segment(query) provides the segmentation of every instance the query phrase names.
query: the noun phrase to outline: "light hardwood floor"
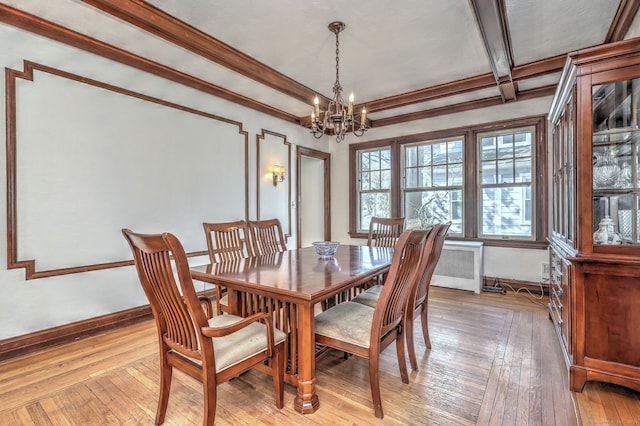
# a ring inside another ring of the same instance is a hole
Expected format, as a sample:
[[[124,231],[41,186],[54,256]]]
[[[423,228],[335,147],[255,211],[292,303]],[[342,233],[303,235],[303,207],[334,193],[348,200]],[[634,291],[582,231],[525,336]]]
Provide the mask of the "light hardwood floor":
[[[353,357],[345,360],[340,352],[331,352],[317,363],[317,380],[320,409],[314,414],[302,416],[293,410],[294,387],[286,385],[285,406],[281,411],[275,408],[272,384],[268,376],[252,371],[219,387],[216,421],[221,425],[357,425],[380,424],[425,425],[580,425],[568,383],[568,378],[552,326],[543,305],[523,295],[475,294],[433,287],[430,301],[430,323],[432,350],[426,352],[420,333],[417,338],[420,372],[410,374],[410,385],[401,384],[393,345],[383,353],[380,369],[385,419],[374,418],[370,395],[366,360]],[[153,321],[139,324],[16,360],[0,364],[0,425],[144,425],[153,423],[158,393],[158,368],[156,334]],[[612,385],[588,383],[583,394],[575,394],[584,425],[640,425],[640,393]],[[202,392],[200,383],[176,371],[165,425],[197,425],[202,423]]]

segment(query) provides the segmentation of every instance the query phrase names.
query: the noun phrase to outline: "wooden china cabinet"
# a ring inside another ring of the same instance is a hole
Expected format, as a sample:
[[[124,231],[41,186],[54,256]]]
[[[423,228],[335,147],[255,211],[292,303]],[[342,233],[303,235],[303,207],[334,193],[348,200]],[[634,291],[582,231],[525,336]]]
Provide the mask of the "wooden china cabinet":
[[[553,172],[552,229],[550,237],[550,280],[549,315],[556,329],[569,368],[571,390],[581,392],[586,381],[600,381],[618,384],[640,391],[640,130],[639,126],[640,72],[640,39],[632,39],[570,53],[548,116],[553,128],[552,168]]]

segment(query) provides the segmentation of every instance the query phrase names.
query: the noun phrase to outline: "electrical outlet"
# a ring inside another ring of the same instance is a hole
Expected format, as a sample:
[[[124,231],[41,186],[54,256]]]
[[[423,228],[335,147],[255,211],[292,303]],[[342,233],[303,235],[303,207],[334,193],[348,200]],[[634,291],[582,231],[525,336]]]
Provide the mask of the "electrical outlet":
[[[542,276],[544,277],[548,277],[550,272],[549,265],[548,263],[543,263],[542,266]]]

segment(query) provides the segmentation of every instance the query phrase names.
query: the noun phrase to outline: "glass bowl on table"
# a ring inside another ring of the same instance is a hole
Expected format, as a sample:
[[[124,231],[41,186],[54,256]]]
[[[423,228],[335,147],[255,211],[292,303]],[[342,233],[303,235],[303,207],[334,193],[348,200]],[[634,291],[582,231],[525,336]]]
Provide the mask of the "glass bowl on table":
[[[315,248],[316,252],[320,257],[325,258],[331,258],[336,252],[340,244],[339,242],[331,241],[321,241],[317,242],[313,242],[312,244]]]

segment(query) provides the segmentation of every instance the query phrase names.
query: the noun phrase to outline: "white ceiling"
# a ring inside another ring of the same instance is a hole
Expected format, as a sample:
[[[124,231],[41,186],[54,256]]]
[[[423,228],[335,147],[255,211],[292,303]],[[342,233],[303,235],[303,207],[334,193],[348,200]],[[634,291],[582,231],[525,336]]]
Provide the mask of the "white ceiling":
[[[340,35],[340,78],[346,97],[353,90],[357,103],[365,103],[492,72],[491,65],[470,0],[370,0],[363,2],[332,0],[232,0],[148,0],[147,2],[292,79],[313,91],[330,98],[335,75],[335,37],[326,26],[338,19],[347,25]],[[134,53],[296,116],[307,116],[311,111],[311,100],[297,99],[147,32],[79,0],[0,0],[3,3]],[[499,0],[506,12],[507,33],[515,67],[603,43],[621,0]],[[496,86],[374,113],[370,117],[377,119],[501,95]],[[559,71],[518,82],[519,91],[557,84]],[[18,44],[20,40],[2,40]],[[0,33],[6,39],[9,32]]]

